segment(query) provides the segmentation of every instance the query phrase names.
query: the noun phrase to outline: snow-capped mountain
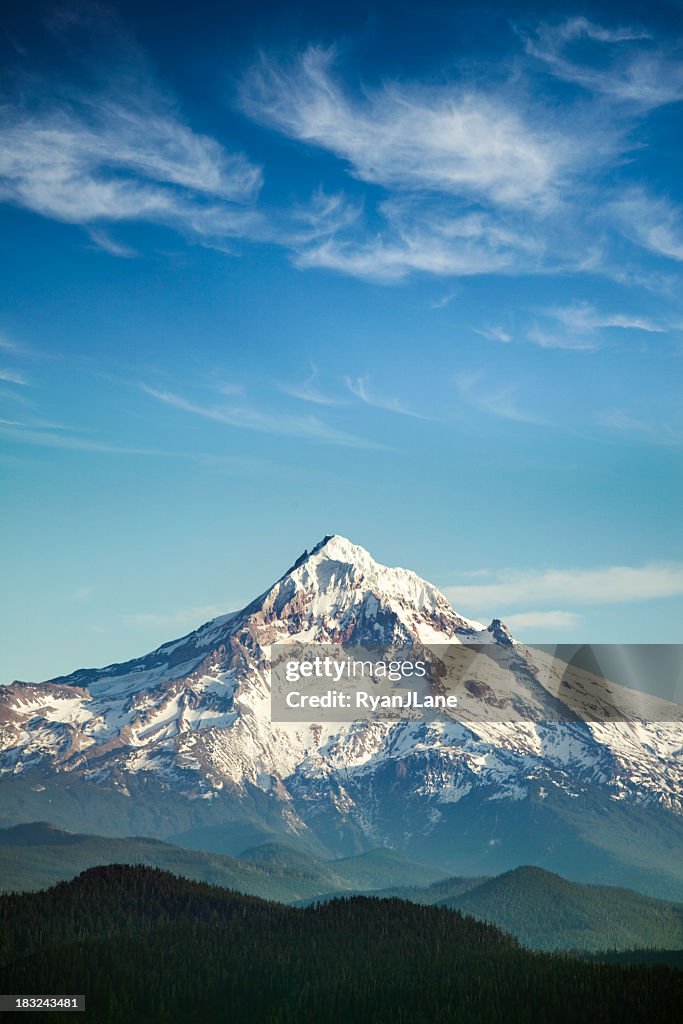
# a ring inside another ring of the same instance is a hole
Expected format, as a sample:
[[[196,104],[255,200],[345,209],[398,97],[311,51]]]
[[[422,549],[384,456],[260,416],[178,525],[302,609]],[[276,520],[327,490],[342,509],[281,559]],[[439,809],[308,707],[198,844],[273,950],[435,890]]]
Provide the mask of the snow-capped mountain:
[[[219,617],[140,659],[38,683],[16,682],[0,690],[0,824],[46,818],[61,825],[115,833],[139,832],[217,846],[235,853],[256,835],[273,834],[337,854],[387,844],[462,871],[505,868],[529,859],[574,876],[636,881],[654,891],[683,891],[683,873],[673,852],[683,837],[683,710],[614,686],[607,692],[591,675],[574,670],[568,690],[557,690],[560,671],[549,656],[516,643],[498,619],[489,626],[459,616],[437,589],[408,570],[382,567],[362,548],[334,535],[303,554],[273,586],[241,611]],[[513,685],[493,691],[484,679],[472,679],[457,715],[439,720],[279,724],[271,720],[268,663],[269,645],[291,641],[431,645],[490,644],[514,665]]]

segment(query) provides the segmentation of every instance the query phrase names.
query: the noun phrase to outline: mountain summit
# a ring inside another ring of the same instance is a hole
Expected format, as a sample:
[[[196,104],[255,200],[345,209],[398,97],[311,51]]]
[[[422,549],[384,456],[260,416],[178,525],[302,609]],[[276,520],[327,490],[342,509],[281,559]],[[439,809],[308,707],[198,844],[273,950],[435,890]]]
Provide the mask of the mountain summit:
[[[265,835],[341,856],[384,844],[459,873],[490,873],[533,862],[574,877],[603,880],[645,885],[664,894],[683,883],[683,871],[670,849],[683,838],[682,764],[683,732],[680,707],[656,702],[656,721],[646,719],[641,704],[625,695],[621,721],[547,720],[553,700],[542,683],[540,654],[515,642],[498,619],[488,627],[457,614],[439,590],[407,569],[383,567],[363,548],[332,535],[302,554],[285,574],[244,609],[218,617],[141,658],[100,669],[85,669],[40,684],[18,683],[0,688],[0,825],[47,819],[62,827],[113,834],[147,834],[237,852]],[[511,692],[501,695],[478,683],[469,686],[470,707],[478,711],[431,722],[410,720],[348,723],[277,723],[270,720],[269,645],[286,641],[442,645],[489,643],[519,669]],[[571,686],[591,707],[598,698],[587,673],[577,673]],[[631,840],[639,830],[648,853]]]
[[[383,642],[419,639],[424,642],[445,642],[455,640],[459,634],[468,636],[485,629],[482,624],[462,618],[454,612],[448,600],[431,584],[407,569],[386,567],[375,561],[367,550],[338,535],[326,537],[309,552],[305,552],[264,597],[263,608],[276,609],[278,621],[286,624],[290,634],[307,634],[305,639],[334,642]]]
[[[87,687],[89,694],[131,693],[158,683],[187,679],[203,667],[216,666],[216,653],[226,646],[235,652],[242,641],[254,653],[274,642],[298,639],[323,643],[362,642],[386,643],[416,640],[440,643],[492,640],[481,623],[460,617],[437,588],[407,569],[386,567],[375,561],[365,549],[340,536],[328,536],[302,555],[271,587],[240,611],[216,617],[182,638],[168,642],[147,656],[99,670],[80,670],[41,685]]]

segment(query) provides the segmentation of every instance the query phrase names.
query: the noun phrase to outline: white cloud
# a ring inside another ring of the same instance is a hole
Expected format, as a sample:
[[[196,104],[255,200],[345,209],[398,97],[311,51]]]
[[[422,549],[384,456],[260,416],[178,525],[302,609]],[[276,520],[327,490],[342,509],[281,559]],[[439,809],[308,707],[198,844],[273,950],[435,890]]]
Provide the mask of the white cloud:
[[[378,212],[383,221],[383,231],[374,234],[361,225],[359,231],[330,236],[317,243],[298,247],[294,262],[299,266],[325,268],[372,280],[389,282],[401,279],[413,271],[441,276],[468,276],[489,273],[506,273],[534,267],[543,250],[543,244],[535,233],[510,217],[482,211],[463,211],[459,206],[421,197],[396,196],[379,204]]]
[[[88,232],[89,236],[96,247],[111,255],[123,258],[131,258],[137,255],[136,251],[130,247],[114,240],[104,231],[90,228]]]
[[[0,125],[4,143],[0,153],[0,199],[60,221],[87,226],[95,243],[113,255],[130,256],[132,251],[102,231],[102,223],[144,221],[166,225],[196,237],[243,235],[247,229],[258,230],[252,205],[262,185],[262,171],[241,153],[228,151],[215,140],[190,129],[175,104],[156,87],[143,59],[132,43],[123,38],[116,24],[99,13],[92,19],[99,36],[98,62],[89,58],[92,82],[74,89],[68,82],[34,79],[24,89],[20,80],[15,97],[0,108]]]
[[[298,254],[294,261],[298,267],[334,270],[352,276],[380,282],[399,281],[413,271],[443,276],[467,276],[499,272],[512,265],[512,257],[487,251],[485,246],[469,243],[461,247],[447,247],[420,230],[399,239],[386,241],[380,238],[354,239],[332,239]]]
[[[278,390],[285,394],[298,400],[321,406],[335,406],[343,404],[342,400],[321,391],[316,383],[319,377],[317,366],[311,365],[310,373],[304,380],[297,384],[277,383]]]
[[[667,446],[677,446],[683,444],[683,431],[675,429],[672,425],[650,420],[642,420],[632,414],[621,409],[611,409],[598,414],[596,418],[597,424],[613,433],[638,441]]]
[[[470,373],[460,373],[453,379],[461,399],[474,409],[489,415],[521,423],[538,424],[545,422],[543,417],[536,412],[521,405],[517,398],[517,385],[507,384],[502,387],[489,385],[480,371]]]
[[[130,445],[123,445],[80,436],[67,432],[81,429],[73,426],[67,427],[42,421],[28,424],[20,421],[0,420],[0,436],[12,442],[39,448],[56,449],[106,455],[156,457],[164,459],[186,459],[208,469],[234,473],[274,471],[273,465],[266,460],[236,456],[217,455],[198,451],[176,451]]]
[[[655,433],[655,429],[652,424],[634,417],[630,414],[618,409],[614,409],[598,414],[596,421],[599,425],[619,433],[641,435],[650,438],[654,437]]]
[[[261,182],[260,171],[241,156],[226,154],[214,140],[197,135],[150,99],[146,101],[128,96],[115,104],[95,103],[90,107],[35,113],[15,108],[4,112],[1,122],[5,141],[0,157],[0,198],[56,219],[83,225],[98,221],[141,220],[181,224],[194,230],[207,219],[203,200],[246,203],[254,199]],[[224,210],[223,231],[230,213]]]
[[[351,227],[359,221],[363,211],[363,203],[351,200],[341,192],[327,194],[322,188],[318,188],[308,203],[295,205],[291,211],[291,226],[281,229],[282,236],[287,238],[290,245],[296,249],[331,236]]]
[[[576,303],[565,307],[556,307],[545,310],[546,315],[556,320],[569,330],[579,333],[589,333],[595,330],[607,328],[617,328],[631,330],[637,330],[650,333],[661,333],[666,332],[667,328],[645,317],[630,314],[601,312],[588,303]]]
[[[314,441],[357,448],[383,449],[383,445],[342,431],[312,416],[296,416],[274,413],[267,413],[246,405],[213,407],[197,404],[169,391],[164,391],[142,385],[142,391],[159,401],[189,413],[220,423],[235,427],[269,434],[303,438]]]
[[[341,400],[338,399],[321,391],[313,384],[312,380],[307,380],[299,384],[290,384],[278,383],[277,387],[282,393],[298,400],[317,405],[330,407],[342,404]]]
[[[212,390],[219,394],[233,398],[234,397],[240,397],[244,395],[244,386],[240,383],[225,381],[218,383],[211,381],[210,384]]]
[[[561,104],[546,102],[532,86],[528,62],[496,85],[484,67],[478,78],[452,73],[439,84],[405,81],[355,88],[335,70],[335,50],[311,47],[287,66],[265,56],[241,81],[241,102],[248,115],[292,138],[335,155],[356,181],[349,192],[317,189],[308,203],[290,202],[286,209],[257,205],[263,179],[261,168],[244,155],[193,129],[179,109],[153,81],[142,56],[121,34],[115,18],[96,13],[92,18],[109,50],[90,88],[34,81],[0,110],[5,145],[0,155],[0,198],[60,221],[85,226],[94,244],[113,256],[132,257],[136,251],[112,234],[115,225],[135,220],[163,225],[218,251],[232,253],[235,238],[284,247],[299,268],[322,268],[372,281],[392,283],[417,273],[445,277],[491,274],[582,272],[623,273],[610,248],[615,221],[640,244],[676,259],[683,259],[683,230],[674,212],[639,206],[633,227],[633,194],[616,203],[606,202],[600,173],[611,159],[632,148],[633,109],[614,117],[602,101]],[[673,63],[643,32],[626,27],[606,28],[576,17],[525,36],[527,49],[561,75],[568,49],[579,41],[618,52],[605,68],[584,68],[582,74],[607,76],[597,91],[609,91],[605,82],[626,82],[653,101],[679,89]],[[542,330],[532,340],[545,347],[588,348],[573,336],[588,330],[576,326],[562,335]],[[656,330],[640,319],[617,315],[598,326]],[[585,212],[602,208],[609,214],[600,239]],[[493,326],[480,332],[496,341],[509,341],[506,330]],[[59,32],[68,34],[74,23],[67,18]]]
[[[312,47],[287,66],[265,57],[243,78],[241,94],[243,107],[250,116],[296,140],[332,153],[345,163],[351,176],[366,184],[381,186],[387,195],[372,205],[373,191],[367,190],[363,201],[320,191],[309,205],[272,225],[271,240],[290,248],[295,266],[330,270],[372,281],[391,283],[416,273],[445,277],[570,271],[597,271],[604,257],[573,198],[580,194],[584,208],[598,187],[596,171],[631,143],[624,128],[591,108],[556,107],[536,100],[519,75],[494,88],[484,75],[477,81],[454,77],[440,85],[398,81],[352,91],[334,70],[335,50]]]
[[[499,326],[485,327],[487,328],[474,329],[475,333],[487,339],[501,343],[506,344],[512,341],[512,335],[506,330]]]
[[[33,407],[35,403],[25,392],[19,391],[12,388],[0,388],[0,398],[20,404],[23,407],[28,406]]]
[[[464,609],[487,609],[492,614],[504,613],[507,608],[536,607],[559,602],[572,606],[616,604],[679,596],[683,595],[683,563],[650,563],[639,567],[629,566],[609,566],[592,569],[553,569],[541,571],[504,570],[496,574],[489,574],[488,580],[445,587],[444,591],[455,606]]]
[[[0,381],[25,387],[30,386],[28,381],[24,375],[17,371],[13,370],[0,368]]]
[[[29,346],[24,343],[20,343],[0,332],[0,351],[5,352],[7,357],[11,357],[17,359],[33,359],[39,357],[44,354]]]
[[[544,63],[553,74],[588,90],[631,105],[640,110],[648,110],[683,99],[683,65],[678,54],[660,45],[644,30],[630,27],[608,28],[596,24],[583,17],[576,17],[556,24],[543,23],[537,26],[535,32],[523,35],[528,53]],[[572,44],[588,42],[603,44],[591,61],[592,52],[584,49],[572,59]]]
[[[263,56],[242,82],[242,103],[247,113],[290,137],[326,149],[349,163],[353,175],[367,182],[402,189],[431,189],[446,194],[482,198],[511,206],[552,201],[567,171],[576,164],[578,154],[567,136],[543,127],[503,98],[457,83],[436,87],[391,83],[353,98],[333,74],[335,50],[311,47],[287,68]]]
[[[613,329],[656,333],[665,333],[669,328],[645,316],[633,314],[601,311],[589,303],[577,302],[566,306],[551,307],[542,311],[546,321],[544,325],[534,324],[527,329],[526,335],[527,339],[542,348],[592,352],[600,347],[605,337],[600,332]]]
[[[448,307],[456,297],[457,293],[456,291],[449,291],[440,298],[434,301],[430,304],[430,308],[434,310],[439,310]]]
[[[651,35],[643,29],[632,27],[608,28],[599,25],[583,17],[573,17],[552,28],[545,26],[541,29],[542,36],[544,28],[546,38],[554,36],[556,39],[566,41],[578,39],[582,37],[605,43],[614,43],[647,40],[651,40]]]
[[[625,235],[655,253],[679,261],[683,261],[683,210],[666,198],[650,196],[642,189],[632,191],[610,205],[610,209]]]
[[[580,624],[582,616],[578,613],[560,610],[550,610],[546,611],[528,611],[511,614],[505,617],[505,624],[512,630],[535,629],[552,629],[561,630],[574,628]]]
[[[397,398],[380,396],[370,391],[367,377],[360,377],[355,379],[347,378],[346,385],[349,391],[364,404],[387,411],[419,419],[428,418],[405,407]]]
[[[183,454],[148,448],[121,445],[80,437],[75,437],[58,429],[34,429],[20,423],[0,423],[0,435],[11,441],[36,447],[70,450],[106,454],[175,457]]]
[[[528,329],[526,333],[527,339],[542,348],[578,351],[593,351],[599,347],[599,338],[582,333],[572,334],[562,330],[542,328],[537,325]]]

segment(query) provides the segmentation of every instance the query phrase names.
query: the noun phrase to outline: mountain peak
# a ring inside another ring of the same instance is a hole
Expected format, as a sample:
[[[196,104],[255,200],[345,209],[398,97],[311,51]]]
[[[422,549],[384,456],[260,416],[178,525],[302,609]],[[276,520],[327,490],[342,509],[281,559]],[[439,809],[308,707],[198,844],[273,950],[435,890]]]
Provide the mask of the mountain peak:
[[[368,551],[342,535],[327,535],[310,550],[306,550],[268,592],[249,607],[250,611],[265,609],[269,623],[275,617],[280,623],[293,622],[309,639],[359,640],[361,635],[367,640],[420,638],[423,642],[448,642],[459,632],[484,631],[484,625],[458,616],[446,598],[436,587],[407,569],[386,566],[376,561]]]
[[[331,560],[352,565],[368,562],[376,564],[367,550],[358,545],[354,544],[349,540],[341,535],[325,535],[309,552],[308,548],[300,555],[286,575],[309,560],[317,558]]]
[[[319,554],[323,554],[327,557],[340,561],[351,562],[363,557],[370,558],[369,552],[365,549],[358,545],[353,544],[350,540],[343,536],[338,534],[327,535],[310,551],[311,557]]]
[[[510,647],[514,646],[514,639],[506,626],[500,619],[494,618],[486,630],[491,633],[495,641],[500,645]]]
[[[311,549],[308,559],[319,561],[330,561],[357,568],[365,571],[383,569],[387,568],[375,560],[368,550],[339,534],[325,536],[320,542]]]

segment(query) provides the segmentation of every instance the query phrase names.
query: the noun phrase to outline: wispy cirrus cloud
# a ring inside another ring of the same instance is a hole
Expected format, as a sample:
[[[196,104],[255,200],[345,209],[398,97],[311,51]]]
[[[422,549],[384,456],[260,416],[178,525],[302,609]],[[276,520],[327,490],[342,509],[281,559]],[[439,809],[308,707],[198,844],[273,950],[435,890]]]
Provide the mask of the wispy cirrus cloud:
[[[154,448],[122,445],[71,434],[60,428],[38,428],[16,421],[0,421],[0,435],[9,441],[35,447],[70,450],[103,454],[177,457],[180,453],[166,451]]]
[[[18,390],[14,387],[0,387],[0,398],[19,405],[23,408],[36,406],[33,398],[28,395],[25,390]]]
[[[435,300],[430,304],[430,308],[434,310],[439,310],[447,308],[455,298],[457,293],[454,291],[449,291],[439,298]]]
[[[306,203],[296,199],[268,205],[261,198],[263,170],[238,147],[195,130],[168,92],[155,81],[140,51],[100,9],[86,20],[89,31],[99,21],[98,60],[91,53],[85,82],[81,66],[74,85],[33,77],[28,88],[18,88],[0,110],[6,144],[0,155],[0,199],[63,222],[84,226],[94,244],[113,257],[131,258],[137,249],[114,235],[114,227],[134,221],[162,225],[220,252],[234,253],[236,239],[276,245],[301,269],[323,269],[389,285],[417,274],[446,278],[493,274],[621,273],[609,243],[616,226],[644,248],[681,260],[683,239],[677,217],[644,196],[633,218],[633,194],[614,200],[599,178],[636,147],[631,131],[644,109],[611,102],[629,91],[647,96],[647,110],[680,94],[673,51],[637,27],[598,25],[580,17],[519,32],[533,61],[520,62],[505,80],[491,76],[484,61],[477,72],[454,64],[438,81],[394,80],[358,85],[335,49],[313,46],[286,62],[264,56],[244,75],[239,90],[241,107],[253,119],[293,140],[333,155],[354,181],[348,192],[321,184]],[[547,103],[536,87],[539,62],[560,78],[583,74],[590,100]],[[546,347],[583,347],[548,331],[535,340]],[[80,19],[58,19],[58,34],[66,38]],[[611,56],[591,62],[581,48],[605,50]],[[602,209],[600,239],[588,209]],[[570,57],[578,45],[581,59]]]
[[[0,151],[0,199],[56,220],[87,227],[93,242],[114,255],[129,256],[132,251],[103,230],[102,225],[136,220],[165,225],[196,238],[241,236],[256,228],[257,217],[252,205],[262,185],[262,170],[239,151],[230,151],[210,137],[192,130],[171,97],[156,85],[141,53],[106,12],[94,12],[85,25],[67,19],[58,34],[67,36],[74,26],[92,31],[98,59],[89,54],[85,67],[79,66],[74,78],[78,86],[65,79],[58,84],[36,75],[27,83],[19,79],[14,95],[7,98],[0,110],[0,125],[5,143]]]
[[[613,119],[593,106],[555,108],[534,99],[528,82],[492,83],[491,78],[452,75],[438,85],[399,80],[355,89],[341,77],[335,49],[312,46],[288,64],[264,56],[244,77],[241,87],[241,106],[252,118],[290,138],[337,156],[351,177],[367,186],[381,186],[385,195],[373,203],[320,193],[300,227],[279,225],[272,237],[291,249],[294,263],[301,268],[327,269],[372,281],[391,283],[415,274],[449,277],[495,274],[594,272],[605,256],[584,216],[568,212],[577,194],[585,198],[597,189],[596,174],[632,145],[624,119]]]
[[[551,73],[588,90],[643,110],[653,109],[683,99],[683,65],[680,52],[655,40],[649,32],[636,26],[607,27],[595,23],[584,17],[574,17],[560,22],[539,24],[530,32],[520,31],[528,53],[544,63]]]
[[[504,344],[512,342],[512,334],[507,330],[500,326],[488,326],[490,327],[474,328],[475,333],[489,340],[495,341]]]
[[[130,95],[116,99],[32,112],[18,108],[3,111],[1,123],[5,140],[0,161],[0,198],[58,220],[87,225],[100,221],[149,220],[184,227],[192,232],[207,233],[210,217],[220,214],[221,230],[228,233],[231,222],[242,231],[244,213],[220,205],[216,210],[206,203],[249,203],[260,188],[260,171],[241,156],[226,154],[214,140],[193,133],[159,98]]]
[[[546,315],[557,321],[569,330],[579,333],[590,333],[596,330],[611,328],[642,331],[648,333],[665,333],[668,328],[646,317],[624,313],[604,312],[597,309],[589,303],[576,303],[568,306],[549,308],[544,311]]]
[[[683,209],[665,197],[649,195],[643,188],[630,190],[611,204],[610,210],[625,235],[656,254],[678,261],[683,261]]]
[[[484,414],[521,423],[540,424],[545,422],[544,418],[537,412],[521,403],[518,396],[518,388],[516,384],[490,385],[481,370],[470,373],[460,373],[453,379],[461,400],[470,407]]]
[[[213,406],[193,402],[176,393],[141,385],[142,390],[157,401],[194,415],[233,427],[269,434],[295,437],[330,444],[356,448],[385,449],[383,445],[336,428],[313,416],[297,416],[267,412],[244,404]]]
[[[0,368],[0,382],[18,385],[24,387],[30,386],[28,379],[20,372],[15,370],[4,368]]]
[[[562,329],[534,325],[526,331],[527,339],[541,348],[583,352],[595,351],[599,346],[600,342],[598,337],[584,332],[572,333]]]
[[[265,56],[244,78],[240,95],[244,109],[253,117],[298,140],[326,149],[347,162],[353,174],[364,181],[399,189],[430,189],[459,196],[466,195],[515,206],[552,199],[564,174],[575,164],[577,156],[565,135],[531,121],[501,97],[456,83],[438,87],[393,82],[353,97],[334,74],[335,49],[311,47],[287,67]]]
[[[366,376],[355,378],[347,378],[345,383],[350,393],[364,404],[386,411],[419,419],[429,418],[406,407],[395,397],[388,397],[379,395],[370,390],[369,381]]]
[[[5,353],[5,358],[28,359],[34,359],[40,357],[45,354],[40,352],[33,347],[29,346],[22,342],[18,342],[14,339],[1,332],[0,333],[0,351]]]
[[[388,284],[416,273],[447,277],[572,271],[618,277],[622,270],[613,249],[614,235],[633,211],[620,211],[601,176],[634,149],[633,128],[647,111],[683,97],[683,66],[673,44],[665,44],[637,26],[602,26],[582,17],[518,31],[528,52],[556,76],[584,85],[592,97],[555,106],[534,101],[529,68],[519,72],[517,83],[458,76],[457,71],[438,85],[401,80],[357,88],[342,79],[335,48],[310,47],[288,64],[264,56],[242,79],[241,106],[255,119],[293,139],[335,155],[358,182],[381,187],[390,195],[375,205],[375,222],[363,216],[361,204],[340,199],[321,203],[320,231],[291,242],[296,266],[327,269]],[[681,232],[671,217],[647,226],[641,216],[629,233],[640,244],[678,259],[682,251]],[[585,341],[541,331],[535,341],[545,347],[589,349]],[[602,233],[597,237],[587,210],[601,210]],[[601,327],[638,327],[635,316],[628,324],[615,317]]]
[[[293,384],[279,381],[276,385],[279,391],[295,399],[316,405],[325,406],[337,406],[343,403],[343,399],[321,390],[318,384],[319,374],[317,367],[311,365],[311,373],[299,383]]]
[[[669,563],[650,563],[640,566],[608,566],[589,569],[511,570],[481,573],[474,582],[462,583],[442,588],[455,607],[500,610],[559,603],[571,606],[615,604],[682,596],[683,592],[683,563]]]
[[[235,456],[217,455],[207,452],[188,450],[173,450],[130,444],[121,444],[79,434],[81,428],[37,420],[29,422],[1,419],[0,424],[0,437],[9,442],[32,447],[117,456],[137,456],[153,458],[186,460],[195,462],[204,467],[233,472],[272,471],[272,466],[267,460]]]
[[[683,430],[668,423],[663,423],[658,420],[647,420],[640,418],[622,409],[614,408],[602,412],[597,415],[595,421],[597,425],[618,436],[623,438],[667,447],[683,445]]]
[[[138,255],[137,251],[131,247],[115,240],[111,238],[109,234],[102,230],[90,228],[88,234],[97,249],[114,256],[129,259]]]
[[[342,192],[327,192],[320,186],[313,194],[308,202],[295,204],[291,210],[287,219],[279,225],[277,230],[282,240],[296,251],[351,228],[359,222],[363,212],[363,203],[357,200],[352,200]]]
[[[538,629],[546,629],[561,630],[572,629],[580,625],[583,618],[581,614],[573,611],[559,610],[536,611],[532,610],[505,615],[505,623],[511,630]]]
[[[586,302],[576,302],[565,306],[549,307],[541,311],[543,322],[532,322],[525,332],[525,337],[534,344],[542,348],[582,352],[592,352],[601,347],[607,336],[604,332],[616,330],[635,331],[651,334],[664,334],[670,327],[649,317],[637,314],[603,311]]]
[[[312,244],[295,248],[294,264],[307,268],[323,268],[379,282],[399,281],[414,272],[446,277],[469,276],[492,273],[512,273],[536,267],[544,251],[543,242],[534,231],[527,229],[513,217],[492,211],[469,210],[431,198],[397,195],[380,203],[376,211],[384,224],[381,233],[371,231],[366,224],[355,223],[356,231],[336,233]]]

